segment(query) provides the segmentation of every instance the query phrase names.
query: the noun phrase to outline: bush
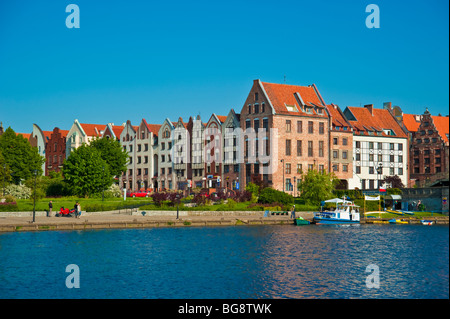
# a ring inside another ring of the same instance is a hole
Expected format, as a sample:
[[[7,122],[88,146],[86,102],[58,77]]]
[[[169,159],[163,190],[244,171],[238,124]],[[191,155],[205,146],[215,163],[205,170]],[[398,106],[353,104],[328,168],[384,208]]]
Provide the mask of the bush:
[[[291,205],[295,202],[293,196],[284,192],[280,191],[270,188],[264,188],[261,192],[258,201],[260,203],[266,204],[279,203],[283,205]]]
[[[109,188],[109,189],[105,191],[104,196],[107,198],[119,198],[122,196],[122,192],[120,188],[117,184],[112,184]]]
[[[32,192],[30,188],[29,188],[24,185],[20,185],[10,184],[5,189],[5,193],[6,195],[10,195],[18,199],[28,199],[32,198]]]

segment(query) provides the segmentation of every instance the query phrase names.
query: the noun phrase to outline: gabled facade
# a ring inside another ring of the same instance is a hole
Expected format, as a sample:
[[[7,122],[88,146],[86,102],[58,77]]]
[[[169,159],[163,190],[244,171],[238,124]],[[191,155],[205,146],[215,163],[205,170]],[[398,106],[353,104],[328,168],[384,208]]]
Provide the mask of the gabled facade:
[[[408,185],[408,137],[406,132],[398,123],[389,107],[381,109],[377,109],[371,104],[363,107],[347,107],[343,113],[353,128],[353,176],[349,181],[349,189],[377,189],[382,186],[381,180],[388,176],[392,176],[397,175],[405,186]]]
[[[46,160],[45,165],[45,175],[48,176],[51,171],[60,172],[65,159],[66,159],[66,137],[69,132],[68,130],[61,130],[57,127],[55,127],[52,132],[47,142],[45,156]]]
[[[136,158],[132,159],[135,163],[135,184],[133,189],[137,190],[141,189],[153,191],[154,190],[156,181],[155,176],[157,172],[158,163],[157,159],[158,135],[161,125],[153,124],[148,124],[146,120],[142,119],[140,124],[136,130],[136,145],[134,154]]]
[[[243,158],[239,142],[240,140],[240,134],[242,131],[240,128],[240,114],[235,113],[234,109],[231,109],[228,115],[222,125],[223,147],[223,187],[234,190],[239,189],[240,171],[240,164]]]
[[[213,188],[222,187],[223,175],[222,177],[223,154],[223,150],[222,125],[226,118],[225,116],[219,116],[213,113],[206,124],[204,133],[205,149],[205,168],[204,166],[206,177],[206,187]]]
[[[328,136],[329,120],[325,109],[326,105],[317,88],[314,84],[309,86],[301,86],[269,83],[254,79],[253,85],[240,113],[240,122],[244,135],[242,140],[244,155],[244,162],[241,166],[242,188],[250,182],[261,181],[276,189],[288,192],[292,195],[296,195],[297,184],[304,170],[315,168],[322,171],[328,171]]]
[[[166,190],[175,189],[175,178],[173,172],[173,163],[172,159],[173,153],[172,149],[173,145],[173,138],[175,126],[167,117],[161,126],[158,133],[158,167],[159,171],[158,173],[157,184],[158,190]]]
[[[31,134],[29,138],[29,141],[32,147],[36,147],[38,151],[38,154],[47,159],[46,154],[46,146],[48,142],[48,140],[52,132],[50,131],[42,131],[40,127],[37,124],[33,124],[33,129]],[[45,168],[46,164],[47,163],[43,163],[42,166],[42,174],[45,174],[46,170]]]
[[[409,132],[410,136],[410,157],[409,161],[411,186],[415,185],[423,187],[436,181],[445,179],[448,180],[449,176],[449,116],[432,116],[427,108],[423,115],[407,114],[403,114],[399,108],[397,110],[397,117]]]
[[[205,146],[204,139],[204,134],[205,126],[201,119],[200,114],[194,119],[192,121],[192,129],[190,129],[190,158],[191,180],[192,188],[206,187],[205,163],[204,150]]]
[[[135,152],[136,154],[136,133],[139,126],[133,126],[128,119],[120,135],[120,141],[123,148],[128,154],[127,171],[123,173],[120,182],[121,189],[125,189],[128,191],[134,191],[137,185]]]
[[[71,152],[80,146],[84,143],[89,144],[92,139],[96,137],[101,137],[107,125],[101,124],[96,124],[80,123],[76,118],[70,129],[67,135],[66,140],[66,159],[70,154]]]
[[[108,123],[105,128],[101,136],[101,137],[110,138],[115,140],[120,141],[120,136],[122,131],[123,131],[125,124],[124,122],[122,125],[118,126],[113,124],[115,123]]]
[[[329,138],[330,143],[329,158],[329,166],[331,173],[332,171],[341,182],[337,186],[338,189],[348,189],[348,182],[353,176],[353,129],[349,121],[345,117],[340,108],[336,104],[327,105],[327,111],[330,119]]]
[[[173,162],[174,174],[173,174],[176,181],[176,189],[181,190],[187,190],[190,186],[188,183],[189,178],[188,174],[190,158],[189,159],[190,149],[190,136],[189,132],[187,128],[187,123],[184,123],[182,118],[180,117],[174,127],[173,134],[172,156]]]

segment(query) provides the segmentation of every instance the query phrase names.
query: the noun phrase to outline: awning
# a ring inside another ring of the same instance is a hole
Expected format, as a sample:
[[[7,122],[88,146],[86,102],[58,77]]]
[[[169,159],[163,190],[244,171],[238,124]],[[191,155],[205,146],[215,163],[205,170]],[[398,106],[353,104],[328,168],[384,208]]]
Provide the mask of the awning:
[[[386,195],[386,199],[399,200],[403,199],[402,198],[401,195]]]

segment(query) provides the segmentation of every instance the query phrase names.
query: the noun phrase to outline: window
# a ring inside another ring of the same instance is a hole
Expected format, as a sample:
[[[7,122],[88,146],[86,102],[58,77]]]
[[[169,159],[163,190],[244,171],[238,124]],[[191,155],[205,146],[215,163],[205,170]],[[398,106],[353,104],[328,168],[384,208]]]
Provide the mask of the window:
[[[320,164],[322,165],[319,165],[319,171],[320,173],[324,173],[324,165]]]
[[[360,153],[356,153],[355,155],[355,159],[356,161],[360,161]]]
[[[313,134],[314,132],[314,128],[313,123],[312,121],[308,121],[308,132],[309,134]]]
[[[291,174],[291,164],[290,163],[286,163],[286,172],[285,170],[286,174]]]
[[[250,119],[246,119],[246,124],[245,128],[247,129],[251,127],[251,123]]]
[[[369,142],[369,149],[374,149],[374,143],[373,142]]]
[[[360,174],[361,172],[361,167],[360,166],[356,166],[355,168],[355,172],[356,174]]]
[[[269,119],[265,118],[263,120],[263,127],[267,132],[268,130],[268,120]]]
[[[390,150],[394,150],[394,143],[390,143],[389,146],[390,146]]]
[[[403,150],[403,144],[398,144],[398,148],[399,152],[401,150]]]
[[[390,162],[394,162],[394,155],[390,155]]]
[[[259,106],[260,105],[256,104],[254,106],[254,112],[255,114],[259,113]]]
[[[255,132],[258,132],[259,126],[259,119],[254,119],[254,126]]]
[[[333,139],[333,145],[338,145],[338,138],[336,137],[334,138]]]
[[[248,114],[251,114],[251,104],[249,104],[248,107]]]
[[[258,92],[255,92],[254,95],[254,100],[257,101],[258,101]]]
[[[348,165],[346,164],[345,163],[342,167],[342,171],[344,172],[348,172]]]
[[[348,157],[348,151],[343,151],[342,154],[342,159],[347,159]]]
[[[403,168],[398,168],[398,175],[403,175]]]
[[[392,177],[394,174],[394,169],[392,166],[389,170],[389,173]]]
[[[403,156],[402,155],[398,155],[398,162],[401,163],[403,162]]]
[[[378,154],[377,157],[378,162],[382,162],[382,154]]]
[[[312,171],[314,167],[314,165],[312,164],[308,164],[308,171]]]
[[[360,148],[361,147],[360,142],[361,141],[355,141],[355,148]]]
[[[291,154],[291,140],[286,140],[286,156],[290,156]]]
[[[302,133],[302,121],[297,121],[297,133]]]
[[[297,174],[302,174],[302,164],[297,164]]]
[[[338,159],[339,157],[339,151],[337,150],[333,150],[333,159]]]
[[[290,120],[286,120],[286,132],[291,132],[291,122]]]
[[[291,181],[288,177],[285,182],[286,186],[285,184],[285,188],[287,191],[291,191],[292,189]]]
[[[348,138],[342,138],[342,144],[344,145],[348,145]]]
[[[333,164],[332,168],[333,172],[339,172],[339,164]]]
[[[261,105],[261,113],[264,113],[265,111],[265,105],[263,102]]]
[[[301,140],[297,140],[297,156],[302,156],[302,142]]]
[[[371,166],[369,168],[369,174],[374,174],[374,168],[375,167]]]
[[[324,134],[324,124],[325,123],[321,122],[319,124],[319,134]]]
[[[372,162],[374,161],[374,154],[369,154],[369,161]]]
[[[324,143],[323,141],[319,141],[319,157],[323,157],[324,155]]]
[[[308,156],[311,157],[313,156],[313,141],[308,141]]]

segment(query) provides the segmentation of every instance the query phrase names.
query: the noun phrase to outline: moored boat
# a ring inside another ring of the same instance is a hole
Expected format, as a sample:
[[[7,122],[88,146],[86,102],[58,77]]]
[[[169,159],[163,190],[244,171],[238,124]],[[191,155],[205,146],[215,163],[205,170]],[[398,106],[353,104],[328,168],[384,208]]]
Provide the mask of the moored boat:
[[[408,221],[400,220],[402,219],[397,219],[393,218],[395,219],[390,219],[389,222],[391,224],[408,224]]]
[[[434,223],[434,221],[430,220],[421,220],[421,223],[424,225],[433,225]]]
[[[318,224],[329,224],[356,223],[360,223],[360,219],[359,206],[354,204],[352,201],[336,198],[329,200],[325,201],[325,203],[336,203],[336,209],[332,211],[327,211],[315,212],[313,220]]]
[[[294,219],[294,224],[297,225],[306,225],[310,224],[310,221],[306,220],[305,219],[301,217],[298,217]]]

